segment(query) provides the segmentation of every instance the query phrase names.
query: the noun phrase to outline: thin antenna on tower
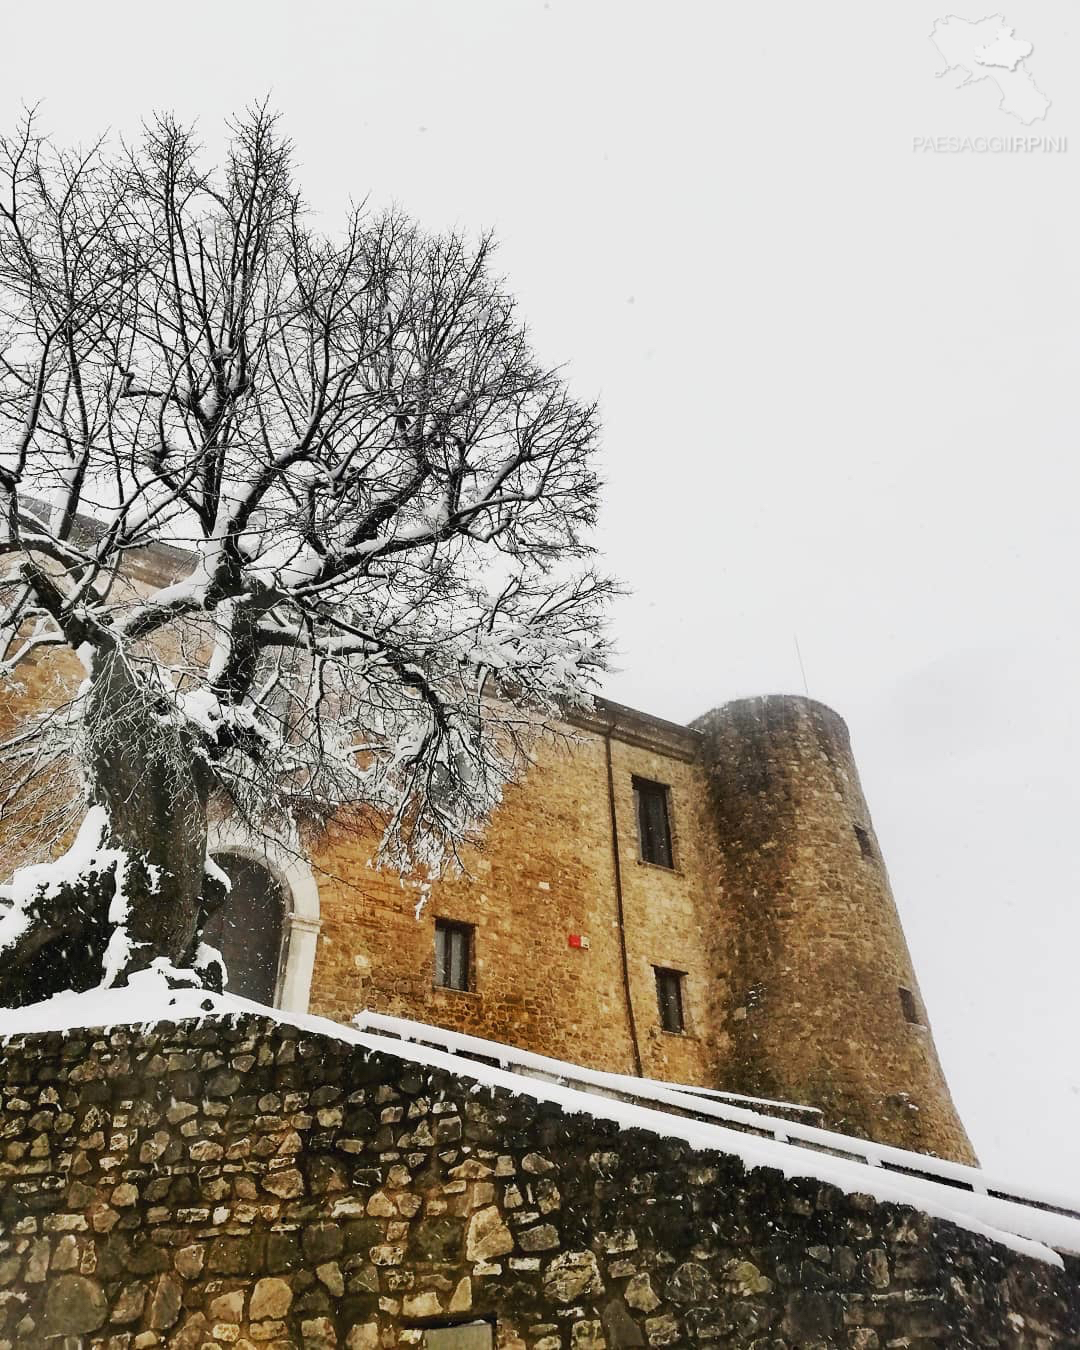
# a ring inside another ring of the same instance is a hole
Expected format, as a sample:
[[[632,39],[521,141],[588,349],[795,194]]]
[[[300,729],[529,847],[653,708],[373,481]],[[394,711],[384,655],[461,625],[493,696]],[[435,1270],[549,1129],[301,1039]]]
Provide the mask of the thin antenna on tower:
[[[793,634],[795,647],[798,659],[806,696],[809,697],[809,692],[805,668],[798,639],[797,634]]]

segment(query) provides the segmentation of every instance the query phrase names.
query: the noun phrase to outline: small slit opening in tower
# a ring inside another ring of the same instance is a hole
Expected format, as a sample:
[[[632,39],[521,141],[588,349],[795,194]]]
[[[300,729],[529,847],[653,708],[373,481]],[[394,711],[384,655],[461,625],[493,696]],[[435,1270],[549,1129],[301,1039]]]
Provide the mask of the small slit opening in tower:
[[[917,1002],[911,989],[903,986],[898,986],[898,993],[901,1006],[905,1019],[910,1024],[920,1026],[924,1023],[919,1015]]]

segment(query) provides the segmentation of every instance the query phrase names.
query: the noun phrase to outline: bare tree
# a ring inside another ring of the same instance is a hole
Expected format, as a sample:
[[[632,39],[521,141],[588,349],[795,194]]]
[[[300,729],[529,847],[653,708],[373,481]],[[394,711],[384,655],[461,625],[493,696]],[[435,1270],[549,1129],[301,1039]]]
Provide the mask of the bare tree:
[[[596,410],[572,399],[558,374],[536,363],[510,299],[489,269],[490,241],[428,236],[402,216],[351,213],[340,239],[313,230],[293,183],[289,147],[263,108],[238,120],[222,170],[204,173],[191,134],[168,117],[152,122],[138,146],[72,153],[36,136],[32,118],[0,147],[0,424],[5,676],[13,699],[27,670],[40,673],[63,647],[83,664],[81,686],[59,679],[3,746],[5,815],[50,845],[51,860],[22,868],[0,892],[0,1004],[116,981],[159,957],[178,967],[197,965],[200,929],[223,901],[226,883],[207,856],[208,823],[217,811],[290,838],[331,816],[370,808],[382,822],[382,855],[397,866],[436,869],[476,830],[522,762],[537,721],[582,698],[607,655],[599,621],[612,585],[595,572],[586,533],[597,511]],[[162,544],[178,549],[175,580],[147,585],[133,561]]]

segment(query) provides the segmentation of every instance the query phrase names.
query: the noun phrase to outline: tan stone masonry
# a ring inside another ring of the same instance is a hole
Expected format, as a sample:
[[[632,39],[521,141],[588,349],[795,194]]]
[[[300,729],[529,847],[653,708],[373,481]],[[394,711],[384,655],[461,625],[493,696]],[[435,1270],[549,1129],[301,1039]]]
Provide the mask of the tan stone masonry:
[[[604,701],[537,748],[535,767],[506,792],[481,845],[465,852],[465,874],[435,883],[427,895],[414,883],[371,866],[376,839],[360,840],[339,821],[310,843],[310,861],[267,858],[290,904],[278,996],[291,1006],[346,1021],[364,1007],[477,1034],[593,1067],[796,1101],[824,1109],[828,1124],[843,1131],[969,1162],[973,1155],[948,1093],[843,721],[807,698],[774,697],[730,703],[690,729]],[[36,661],[0,701],[0,734],[9,734],[83,675],[73,656]],[[635,810],[635,777],[666,786],[673,867],[642,861]],[[470,987],[462,992],[435,986],[435,928],[439,918],[471,927]],[[15,816],[0,831],[0,868],[6,876],[37,843],[34,821]],[[655,969],[680,974],[685,1028],[675,1033],[661,1027]],[[133,559],[132,585],[153,586],[176,572],[177,558],[165,553]]]

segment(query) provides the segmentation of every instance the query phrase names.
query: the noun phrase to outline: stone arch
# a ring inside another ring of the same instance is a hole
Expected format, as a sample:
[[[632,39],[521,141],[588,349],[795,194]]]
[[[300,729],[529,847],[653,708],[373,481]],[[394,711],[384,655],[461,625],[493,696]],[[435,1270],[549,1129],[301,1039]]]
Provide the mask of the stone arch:
[[[286,1011],[304,1013],[308,1011],[313,968],[321,920],[318,887],[310,866],[298,853],[274,841],[254,837],[240,828],[222,824],[211,829],[208,844],[210,856],[229,855],[264,869],[280,893],[282,912],[281,952],[272,1004]]]

